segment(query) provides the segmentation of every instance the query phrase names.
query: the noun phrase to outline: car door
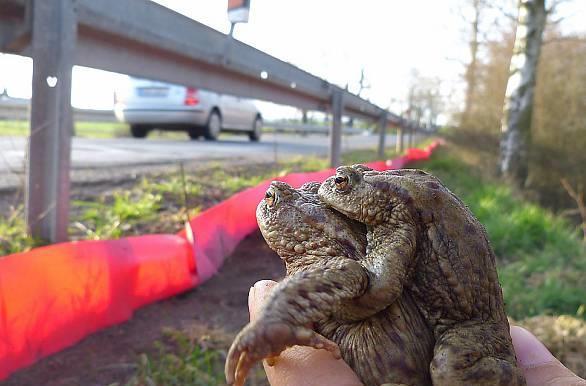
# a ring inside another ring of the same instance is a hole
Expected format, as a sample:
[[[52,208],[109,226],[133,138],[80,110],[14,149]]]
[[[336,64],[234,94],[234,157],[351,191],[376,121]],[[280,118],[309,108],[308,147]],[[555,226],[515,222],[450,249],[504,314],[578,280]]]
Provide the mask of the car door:
[[[238,103],[235,96],[228,95],[224,95],[224,94],[220,96],[220,108],[222,115],[222,127],[232,129],[237,128],[238,122]]]
[[[241,101],[240,106],[242,117],[242,122],[244,130],[251,130],[252,128],[258,112],[258,110],[253,100],[249,99],[244,99],[244,97]]]

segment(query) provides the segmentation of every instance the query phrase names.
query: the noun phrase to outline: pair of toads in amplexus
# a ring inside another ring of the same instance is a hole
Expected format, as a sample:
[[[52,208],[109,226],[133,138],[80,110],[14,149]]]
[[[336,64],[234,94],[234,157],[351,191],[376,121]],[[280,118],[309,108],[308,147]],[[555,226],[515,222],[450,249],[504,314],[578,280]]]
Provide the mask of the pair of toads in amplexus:
[[[256,212],[259,227],[267,243],[286,263],[286,277],[273,290],[257,319],[245,326],[233,343],[226,360],[226,377],[229,384],[243,385],[248,372],[255,363],[263,359],[270,365],[278,364],[280,352],[296,344],[327,350],[335,357],[343,359],[365,385],[524,385],[525,381],[521,370],[517,366],[495,264],[495,257],[484,228],[463,202],[435,177],[421,170],[411,169],[376,171],[362,165],[340,166],[334,175],[322,183],[307,183],[297,190],[279,180],[272,182]]]

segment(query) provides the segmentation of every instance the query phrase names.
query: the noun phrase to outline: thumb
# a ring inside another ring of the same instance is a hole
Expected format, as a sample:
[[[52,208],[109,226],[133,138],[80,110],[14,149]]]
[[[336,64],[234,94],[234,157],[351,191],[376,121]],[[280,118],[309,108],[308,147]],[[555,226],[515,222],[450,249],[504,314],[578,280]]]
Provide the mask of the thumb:
[[[308,347],[300,346],[293,346],[282,352],[274,366],[269,366],[263,361],[264,368],[271,386],[288,386],[292,385],[315,386],[353,386],[362,385],[357,376],[344,361],[335,359],[329,352]],[[260,316],[260,312],[268,297],[278,283],[268,280],[260,280],[250,289],[248,301],[251,321],[257,320]]]
[[[248,303],[250,315],[250,320],[253,321],[257,319],[262,308],[265,302],[273,289],[277,284],[275,281],[269,280],[263,280],[256,282],[249,292]]]
[[[523,370],[528,386],[586,386],[586,381],[574,374],[552,355],[549,351],[532,333],[521,327],[513,326],[511,329],[511,335],[514,347],[516,352],[518,365]]]

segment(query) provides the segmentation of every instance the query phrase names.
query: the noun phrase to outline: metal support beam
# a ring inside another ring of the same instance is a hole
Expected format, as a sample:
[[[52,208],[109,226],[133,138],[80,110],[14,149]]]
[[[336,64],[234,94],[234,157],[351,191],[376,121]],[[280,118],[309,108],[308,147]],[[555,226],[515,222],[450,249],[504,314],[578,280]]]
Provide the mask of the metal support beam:
[[[73,129],[71,101],[71,80],[76,41],[77,27],[74,0],[56,0],[52,1],[36,0],[33,3],[33,36],[32,40],[33,72],[30,126],[31,126],[29,147],[27,156],[28,184],[26,192],[26,203],[27,225],[33,237],[53,242],[59,242],[67,239],[67,230],[69,219],[69,175],[71,144],[71,136]]]
[[[412,148],[413,146],[413,133],[414,129],[411,125],[408,127],[408,131],[407,146],[408,148]]]
[[[401,154],[403,151],[403,130],[401,127],[397,127],[396,142],[396,150],[397,154]]]
[[[332,167],[338,167],[341,163],[341,145],[342,123],[342,118],[344,107],[343,95],[341,90],[333,89],[331,100],[332,112],[332,122],[330,136],[330,147],[329,151],[330,165]]]
[[[385,139],[388,122],[387,113],[383,112],[380,117],[378,125],[379,127],[379,133],[378,152],[378,156],[380,159],[384,158],[385,154]]]

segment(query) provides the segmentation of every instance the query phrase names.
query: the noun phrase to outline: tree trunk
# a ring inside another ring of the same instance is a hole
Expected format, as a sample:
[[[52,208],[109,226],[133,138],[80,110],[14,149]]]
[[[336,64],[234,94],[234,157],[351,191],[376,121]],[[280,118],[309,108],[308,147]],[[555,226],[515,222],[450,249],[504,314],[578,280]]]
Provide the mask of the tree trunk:
[[[544,0],[519,0],[518,22],[505,99],[504,112],[501,128],[500,162],[499,169],[502,176],[519,186],[523,186],[528,176],[528,154],[531,142],[531,125],[536,75],[542,42],[542,37],[547,15]]]
[[[477,79],[478,56],[479,40],[479,22],[482,3],[478,0],[473,0],[472,5],[474,9],[474,18],[471,24],[472,29],[471,34],[471,39],[469,43],[470,51],[470,62],[466,68],[465,78],[466,84],[466,90],[464,110],[460,124],[464,127],[468,126],[470,123],[470,118],[473,101],[473,97],[475,92]]]

